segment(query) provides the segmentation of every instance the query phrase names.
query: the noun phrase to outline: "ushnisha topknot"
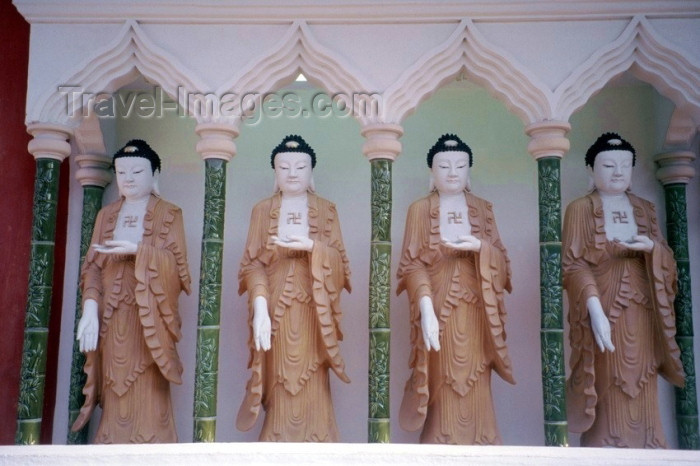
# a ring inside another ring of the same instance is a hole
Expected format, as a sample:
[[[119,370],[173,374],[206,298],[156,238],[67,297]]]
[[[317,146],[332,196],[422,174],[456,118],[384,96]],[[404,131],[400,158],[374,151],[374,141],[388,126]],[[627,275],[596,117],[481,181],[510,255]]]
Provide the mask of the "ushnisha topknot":
[[[139,157],[146,158],[150,162],[153,174],[155,174],[156,170],[160,171],[161,167],[161,161],[158,155],[144,140],[138,139],[133,139],[125,143],[127,144],[116,152],[113,157],[113,164],[116,159],[124,157]]]
[[[471,167],[473,163],[472,152],[469,146],[465,143],[456,135],[448,133],[441,136],[428,152],[427,157],[427,164],[429,168],[432,168],[433,159],[436,154],[442,152],[454,151],[465,152],[469,155],[469,166]]]
[[[627,141],[622,138],[619,134],[612,132],[606,132],[599,137],[595,142],[587,151],[585,157],[585,162],[586,166],[594,167],[595,158],[600,152],[616,150],[623,151],[629,151],[632,155],[632,165],[635,166],[636,156],[636,152],[633,146]]]
[[[312,170],[316,164],[316,156],[314,151],[300,135],[287,135],[273,150],[271,156],[271,165],[273,169],[275,168],[274,163],[275,158],[278,153],[289,152],[307,153],[311,159]]]

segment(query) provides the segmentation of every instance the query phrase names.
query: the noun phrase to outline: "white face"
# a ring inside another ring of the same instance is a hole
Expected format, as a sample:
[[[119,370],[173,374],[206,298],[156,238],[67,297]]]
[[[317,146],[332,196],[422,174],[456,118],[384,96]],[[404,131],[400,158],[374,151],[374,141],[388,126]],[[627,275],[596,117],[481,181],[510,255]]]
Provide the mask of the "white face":
[[[283,152],[276,155],[274,161],[275,178],[280,191],[286,196],[293,196],[300,195],[306,192],[310,185],[312,176],[312,167],[311,158],[308,154],[299,152]]]
[[[593,178],[596,189],[602,193],[607,194],[623,194],[629,187],[631,182],[633,157],[631,152],[620,150],[610,150],[598,153],[595,159],[593,170]]]
[[[469,171],[469,156],[466,152],[458,151],[447,151],[438,153],[434,156],[431,169],[434,185],[440,194],[456,194],[462,192],[467,186]]]
[[[129,201],[136,201],[141,200],[149,196],[153,189],[154,185],[154,177],[149,159],[141,157],[122,157],[115,160],[115,171],[120,195]]]

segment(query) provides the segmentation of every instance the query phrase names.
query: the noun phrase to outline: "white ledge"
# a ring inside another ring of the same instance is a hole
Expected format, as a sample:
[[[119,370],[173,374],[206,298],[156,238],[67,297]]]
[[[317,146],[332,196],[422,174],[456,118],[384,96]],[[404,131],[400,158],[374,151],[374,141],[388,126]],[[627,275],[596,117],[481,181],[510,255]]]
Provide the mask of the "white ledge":
[[[434,0],[430,2],[410,0],[392,0],[381,2],[362,0],[340,3],[323,0],[239,0],[235,1],[209,0],[194,1],[180,0],[122,0],[13,0],[20,13],[31,23],[121,22],[125,17],[150,22],[201,23],[244,22],[269,23],[288,22],[302,18],[308,21],[337,22],[398,22],[453,21],[457,18],[469,18],[486,21],[510,21],[546,19],[610,19],[629,18],[641,14],[651,17],[700,17],[700,3],[696,0],[607,0],[513,0],[497,2],[485,0],[462,1],[446,0]]]
[[[412,464],[449,466],[469,464],[490,465],[581,465],[632,466],[670,464],[675,465],[696,465],[700,463],[700,451],[538,447],[514,446],[460,446],[397,444],[312,444],[290,443],[190,443],[154,445],[22,446],[0,447],[0,464],[43,466],[78,466],[92,464],[106,466],[127,464],[131,465],[188,466],[195,464],[199,466],[244,465],[302,465],[331,464],[335,466],[350,465],[397,465]]]

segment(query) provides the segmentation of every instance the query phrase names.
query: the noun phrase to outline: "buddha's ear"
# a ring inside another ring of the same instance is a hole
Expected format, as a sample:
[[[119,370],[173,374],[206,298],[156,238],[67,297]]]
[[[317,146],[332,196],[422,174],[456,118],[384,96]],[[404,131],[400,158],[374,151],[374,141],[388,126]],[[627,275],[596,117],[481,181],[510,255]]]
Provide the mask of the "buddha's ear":
[[[433,173],[431,171],[429,182],[429,192],[432,192],[436,190]]]
[[[152,187],[151,192],[159,196],[160,196],[159,185],[159,177],[160,171],[158,170],[153,174]]]
[[[592,192],[596,188],[594,179],[593,168],[589,166],[587,166],[588,180],[588,192]]]
[[[315,193],[315,186],[314,182],[313,173],[310,178],[309,185],[307,189],[309,192],[314,193]]]
[[[471,192],[471,182],[469,172],[466,177],[465,188],[467,192]]]
[[[274,179],[273,189],[273,193],[278,193],[280,190],[277,180],[276,176]]]

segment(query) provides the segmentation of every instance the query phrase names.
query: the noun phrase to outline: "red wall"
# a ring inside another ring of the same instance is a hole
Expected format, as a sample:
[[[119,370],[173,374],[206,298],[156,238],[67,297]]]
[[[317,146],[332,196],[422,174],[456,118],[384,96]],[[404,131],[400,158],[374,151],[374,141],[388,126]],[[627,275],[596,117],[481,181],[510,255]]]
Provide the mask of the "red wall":
[[[29,26],[9,0],[0,0],[0,304],[0,318],[2,329],[0,340],[0,438],[0,444],[13,444],[16,427],[17,407],[26,297],[27,293],[35,165],[33,157],[26,151],[30,138],[24,125],[29,47]],[[54,411],[58,339],[62,293],[67,209],[68,163],[63,163],[61,178],[56,244],[56,263],[48,355],[44,418],[41,443],[49,443]]]

